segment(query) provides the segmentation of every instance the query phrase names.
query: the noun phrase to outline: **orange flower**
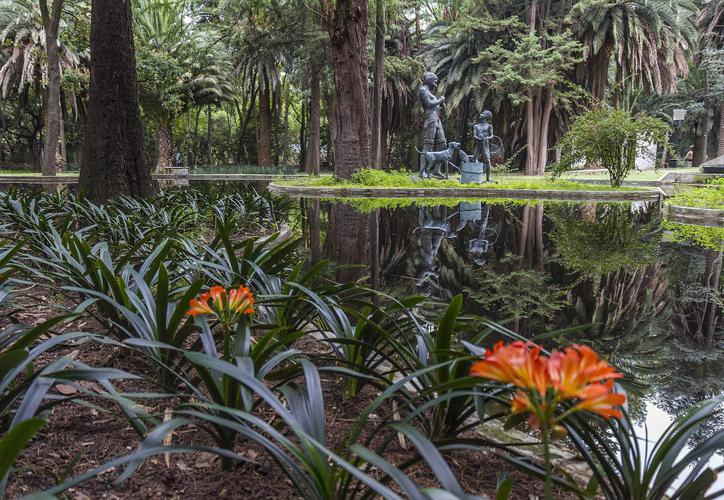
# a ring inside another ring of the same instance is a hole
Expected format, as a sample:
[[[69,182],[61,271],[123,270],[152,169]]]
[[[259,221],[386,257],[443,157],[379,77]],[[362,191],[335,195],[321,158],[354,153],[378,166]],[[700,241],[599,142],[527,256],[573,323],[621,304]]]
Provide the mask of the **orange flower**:
[[[606,418],[622,418],[622,411],[617,408],[625,403],[626,397],[625,395],[613,392],[614,380],[609,380],[608,382],[591,384],[581,391],[579,397],[582,401],[574,407],[579,410],[598,414]]]
[[[552,353],[548,361],[549,376],[553,386],[563,398],[569,398],[580,397],[581,391],[585,389],[589,384],[622,377],[612,366],[599,358],[598,354],[587,346],[574,345],[566,349],[564,353],[557,351]]]
[[[500,340],[492,349],[487,350],[483,360],[474,363],[471,369],[471,375],[478,376],[506,383],[511,383],[519,387],[535,389],[544,396],[548,384],[546,364],[544,359],[540,357],[541,347],[519,341],[506,345]]]
[[[474,363],[470,371],[471,375],[513,384],[519,388],[511,404],[512,414],[530,413],[529,422],[533,427],[553,429],[559,420],[554,411],[563,400],[576,399],[580,402],[565,414],[577,411],[587,411],[609,418],[619,418],[623,415],[618,407],[625,403],[626,397],[613,391],[614,380],[623,376],[587,346],[571,346],[563,352],[555,351],[549,357],[541,356],[541,348],[530,343],[517,341],[506,345],[499,341],[492,349],[487,349],[483,359]]]
[[[186,313],[191,316],[196,316],[200,315],[213,314],[214,312],[209,303],[209,299],[210,297],[208,293],[205,293],[200,295],[197,299],[191,299],[190,304],[190,310]]]
[[[254,297],[249,288],[241,286],[237,289],[231,290],[229,293],[229,308],[237,313],[247,315],[253,314]]]
[[[220,286],[215,286],[210,289],[208,293],[203,293],[198,298],[190,300],[190,308],[186,315],[192,316],[207,315],[215,315],[224,325],[229,326],[239,321],[242,316],[251,315],[254,313],[253,305],[254,303],[254,296],[248,287],[241,286],[237,289],[233,289],[229,291]]]

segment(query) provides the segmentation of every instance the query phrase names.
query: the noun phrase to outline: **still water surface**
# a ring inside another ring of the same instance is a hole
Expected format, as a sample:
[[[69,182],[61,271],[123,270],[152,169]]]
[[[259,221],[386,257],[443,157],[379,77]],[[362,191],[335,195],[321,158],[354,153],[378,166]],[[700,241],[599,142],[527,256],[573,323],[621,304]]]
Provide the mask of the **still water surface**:
[[[576,342],[591,345],[625,374],[624,385],[630,397],[631,410],[642,436],[647,426],[650,440],[657,439],[673,419],[694,403],[724,393],[724,322],[721,309],[721,229],[683,228],[665,223],[658,203],[590,203],[471,200],[427,206],[423,200],[410,206],[385,207],[372,200],[323,201],[306,199],[300,201],[305,222],[305,233],[312,256],[360,265],[356,275],[350,270],[343,279],[369,278],[376,288],[395,296],[422,294],[440,302],[443,308],[455,294],[465,295],[465,312],[493,320],[529,337],[580,326],[580,330],[553,335],[544,341],[550,347]],[[724,424],[721,419],[709,423],[690,442],[694,446]],[[712,464],[723,465],[721,453],[713,458]]]

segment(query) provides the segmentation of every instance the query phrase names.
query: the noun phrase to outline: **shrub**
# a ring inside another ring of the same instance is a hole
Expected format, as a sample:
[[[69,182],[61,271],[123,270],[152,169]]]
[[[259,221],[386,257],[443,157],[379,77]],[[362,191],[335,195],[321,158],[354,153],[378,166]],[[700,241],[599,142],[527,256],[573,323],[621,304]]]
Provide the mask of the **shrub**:
[[[630,172],[634,169],[637,155],[651,155],[646,146],[650,142],[661,143],[665,142],[669,126],[660,120],[642,113],[632,117],[629,111],[599,108],[590,110],[578,118],[561,142],[562,150],[561,162],[554,166],[554,175],[558,175],[572,168],[576,163],[584,162],[586,166],[599,164],[609,171],[611,187],[619,187]]]

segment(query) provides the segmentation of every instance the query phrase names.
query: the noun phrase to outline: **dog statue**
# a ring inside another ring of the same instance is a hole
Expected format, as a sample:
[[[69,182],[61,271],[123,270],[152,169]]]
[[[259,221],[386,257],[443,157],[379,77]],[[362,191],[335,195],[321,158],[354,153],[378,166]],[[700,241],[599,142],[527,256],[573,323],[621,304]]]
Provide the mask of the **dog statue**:
[[[431,176],[429,171],[429,167],[439,162],[441,162],[445,170],[445,178],[447,178],[449,174],[449,166],[453,157],[454,152],[460,148],[460,143],[456,142],[449,142],[446,150],[434,152],[423,152],[415,148],[423,160],[420,164],[419,178],[423,179],[426,173],[429,179]]]

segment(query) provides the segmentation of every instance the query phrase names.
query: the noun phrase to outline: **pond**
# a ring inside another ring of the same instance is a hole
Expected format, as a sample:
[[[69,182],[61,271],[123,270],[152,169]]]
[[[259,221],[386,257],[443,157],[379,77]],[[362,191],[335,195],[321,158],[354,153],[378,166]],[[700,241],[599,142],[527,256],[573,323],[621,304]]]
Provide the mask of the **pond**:
[[[361,281],[393,297],[424,295],[442,310],[457,294],[464,294],[464,313],[470,317],[490,320],[550,348],[575,343],[591,345],[623,373],[632,413],[640,433],[654,440],[693,403],[724,393],[724,328],[721,287],[723,229],[672,224],[665,222],[658,202],[592,203],[508,200],[384,200],[374,199],[342,200],[296,199],[287,223],[305,241],[310,263],[327,258],[345,266],[337,271],[338,281]],[[248,183],[220,182],[192,182],[192,187],[212,190],[265,189],[269,181]],[[724,424],[721,418],[707,423],[691,440],[691,445],[701,442]],[[64,186],[13,186],[33,190],[59,190]],[[714,465],[724,464],[720,453],[711,459]],[[724,487],[724,479],[718,479],[717,488]]]
[[[694,403],[724,393],[724,322],[721,309],[722,229],[666,224],[657,203],[585,203],[490,200],[430,201],[390,200],[388,206],[378,200],[330,201],[300,200],[305,234],[313,260],[328,258],[347,265],[358,265],[339,272],[339,280],[369,279],[374,288],[396,297],[422,293],[444,307],[457,293],[465,296],[465,313],[489,319],[549,347],[577,342],[590,345],[626,374],[623,384],[630,397],[631,412],[642,434],[654,441],[677,416]],[[709,422],[702,434],[693,436],[690,444],[695,445],[724,423],[720,420]],[[724,461],[720,454],[711,460],[720,466]]]

